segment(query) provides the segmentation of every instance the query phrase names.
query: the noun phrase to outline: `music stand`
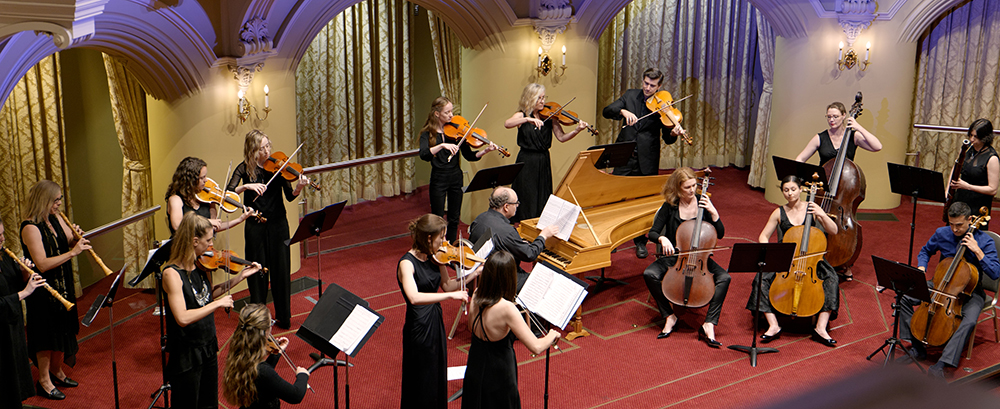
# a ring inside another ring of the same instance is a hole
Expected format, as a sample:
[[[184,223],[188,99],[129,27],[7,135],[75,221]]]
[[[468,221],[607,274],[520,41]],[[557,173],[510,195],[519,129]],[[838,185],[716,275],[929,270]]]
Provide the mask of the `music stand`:
[[[887,163],[891,192],[912,197],[913,207],[911,214],[910,235],[907,264],[912,266],[912,259],[915,225],[915,218],[917,199],[922,199],[942,203],[946,202],[944,190],[942,183],[943,177],[942,173],[925,169],[893,163]]]
[[[602,169],[618,167],[626,165],[636,150],[636,141],[629,141],[625,142],[592,146],[586,150],[605,149],[595,163],[595,168]]]
[[[331,283],[323,296],[319,300],[307,318],[296,332],[296,336],[315,348],[323,354],[327,354],[335,358],[341,351],[330,340],[344,324],[356,306],[368,307],[368,302],[334,283]],[[377,321],[371,326],[350,355],[345,354],[345,362],[348,356],[355,356],[366,343],[385,318],[376,312],[370,311],[378,317]],[[320,359],[314,366],[321,366],[327,364],[334,365],[334,392],[335,408],[339,408],[339,384],[337,367],[341,365],[334,359]],[[345,408],[350,409],[349,380],[349,363],[345,368]]]
[[[170,390],[169,382],[166,371],[166,344],[167,338],[165,325],[164,299],[162,289],[162,266],[170,257],[172,240],[167,240],[162,242],[155,252],[149,258],[140,273],[132,280],[127,284],[134,287],[151,274],[155,274],[155,289],[157,296],[157,303],[156,308],[159,313],[160,345],[161,368],[162,382],[158,389],[149,396],[153,399],[148,408],[153,408],[161,395],[164,399],[164,408],[169,408],[169,396],[166,392]]]
[[[879,352],[886,353],[886,358],[883,367],[893,360],[896,347],[904,351],[908,356],[913,357],[909,350],[901,344],[898,338],[899,316],[899,302],[905,294],[924,302],[930,302],[930,296],[927,286],[925,272],[911,266],[872,255],[874,268],[879,285],[894,291],[896,295],[892,305],[894,321],[892,337],[885,340],[882,346],[869,355],[866,359],[869,360]],[[924,370],[915,359],[913,361],[923,373]],[[884,351],[889,346],[888,352]]]
[[[752,367],[756,367],[758,354],[778,352],[778,349],[766,347],[762,348],[757,347],[761,298],[766,296],[761,289],[763,273],[778,273],[790,270],[796,247],[796,243],[736,243],[733,247],[728,269],[728,273],[757,273],[757,307],[754,313],[754,328],[751,346],[733,345],[728,346],[729,349],[745,352],[749,354]]]
[[[124,272],[129,263],[127,261],[124,266],[119,270],[108,291],[107,296],[99,295],[88,311],[81,323],[88,328],[101,308],[108,307],[109,315],[109,334],[111,338],[112,366],[115,404],[116,409],[120,408],[119,389],[114,338],[113,328],[114,326],[113,305],[115,296],[124,276]]]
[[[516,163],[512,164],[483,169],[476,172],[468,186],[463,187],[463,193],[468,193],[486,189],[492,189],[498,186],[503,186],[512,184],[523,167],[525,163]]]
[[[788,175],[794,175],[798,177],[804,182],[813,182],[813,174],[818,174],[819,180],[825,185],[828,181],[825,169],[821,166],[803,162],[799,162],[794,160],[776,156],[772,156],[773,164],[775,168],[775,174],[779,181]]]
[[[323,293],[323,286],[321,272],[321,261],[322,249],[320,236],[324,232],[332,229],[338,219],[346,204],[346,200],[329,205],[320,210],[305,215],[300,221],[299,225],[294,234],[291,238],[285,241],[285,244],[289,246],[314,236],[317,240],[317,264],[318,298],[321,298]]]

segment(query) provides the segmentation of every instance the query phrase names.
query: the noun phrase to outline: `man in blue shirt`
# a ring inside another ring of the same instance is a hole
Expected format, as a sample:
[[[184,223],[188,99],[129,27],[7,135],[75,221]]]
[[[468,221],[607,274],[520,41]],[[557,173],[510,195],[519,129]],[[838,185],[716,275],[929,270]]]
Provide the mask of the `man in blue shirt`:
[[[925,271],[931,256],[939,252],[942,259],[956,256],[959,246],[966,246],[964,258],[975,267],[980,274],[985,274],[994,279],[1000,278],[1000,264],[993,239],[984,232],[972,226],[971,210],[967,204],[955,201],[948,210],[949,226],[939,227],[922,248],[918,256],[918,269]],[[944,366],[956,367],[967,342],[984,305],[985,294],[979,279],[972,294],[962,307],[962,319],[955,332],[946,344],[939,361],[928,369],[928,374],[937,378],[944,378]],[[922,342],[915,340],[910,331],[910,322],[915,306],[920,306],[920,301],[910,296],[904,296],[900,303],[900,339],[910,340],[913,357],[903,357],[904,362],[914,359],[921,360],[926,358],[926,351]]]

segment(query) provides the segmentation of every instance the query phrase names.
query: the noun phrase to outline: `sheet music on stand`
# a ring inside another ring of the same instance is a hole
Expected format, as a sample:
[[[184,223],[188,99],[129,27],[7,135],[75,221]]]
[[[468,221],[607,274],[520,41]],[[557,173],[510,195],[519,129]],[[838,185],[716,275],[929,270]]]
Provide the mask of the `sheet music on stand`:
[[[324,354],[331,356],[336,356],[338,352],[343,352],[347,355],[354,357],[384,320],[384,317],[368,307],[368,302],[353,294],[336,284],[330,284],[317,304],[296,333],[298,337]]]
[[[483,234],[480,238],[478,242],[473,244],[473,248],[477,257],[479,257],[485,260],[492,252],[494,248],[492,237],[492,231],[488,229],[488,234]],[[473,272],[483,264],[482,262],[476,262],[470,269],[458,268],[458,279],[467,276]]]
[[[365,306],[356,304],[347,318],[336,332],[331,338],[329,342],[349,356],[354,356],[354,351],[364,337],[378,321],[379,317],[375,312],[370,310]]]
[[[583,208],[554,195],[550,195],[548,199],[537,224],[538,229],[543,229],[551,225],[555,225],[559,227],[559,231],[555,236],[565,241],[568,241]]]
[[[543,318],[550,323],[563,330],[588,294],[586,282],[563,271],[545,262],[538,262],[532,271],[517,297],[518,304]]]

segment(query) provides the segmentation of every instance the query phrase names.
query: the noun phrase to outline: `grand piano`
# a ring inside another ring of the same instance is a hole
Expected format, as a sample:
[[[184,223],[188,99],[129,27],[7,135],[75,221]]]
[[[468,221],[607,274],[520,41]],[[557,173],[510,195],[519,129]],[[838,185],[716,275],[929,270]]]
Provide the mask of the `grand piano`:
[[[604,149],[581,151],[553,194],[583,208],[568,242],[552,236],[546,242],[546,248],[539,258],[573,275],[593,270],[602,269],[611,265],[611,252],[620,245],[640,235],[647,234],[652,225],[655,214],[664,201],[660,192],[669,175],[641,176],[616,176],[598,170],[595,165]],[[540,231],[537,218],[522,221],[519,228],[520,235],[529,241],[535,240]],[[569,340],[590,334],[582,327],[581,306],[571,323],[573,330],[565,337]]]

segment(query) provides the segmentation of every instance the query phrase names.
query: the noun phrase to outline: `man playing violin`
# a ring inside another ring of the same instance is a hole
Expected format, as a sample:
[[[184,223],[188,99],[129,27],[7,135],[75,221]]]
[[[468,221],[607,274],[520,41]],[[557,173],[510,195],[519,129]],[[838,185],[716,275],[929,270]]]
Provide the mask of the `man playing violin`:
[[[626,165],[614,168],[613,175],[638,176],[657,175],[659,169],[660,149],[659,138],[669,145],[675,143],[678,137],[687,134],[683,129],[665,126],[658,115],[648,115],[652,111],[646,107],[646,100],[660,90],[663,78],[662,72],[654,68],[650,68],[643,72],[642,89],[629,89],[619,98],[603,109],[603,116],[608,119],[624,121],[625,126],[619,133],[615,143],[635,141],[637,145],[633,154]],[[634,239],[637,257],[646,258],[648,254],[646,247],[647,239],[644,234]]]
[[[994,241],[988,234],[978,229],[969,230],[972,218],[969,206],[962,202],[955,202],[948,209],[949,225],[937,229],[920,251],[918,257],[918,269],[925,271],[931,256],[939,251],[941,259],[955,257],[960,246],[964,245],[967,249],[963,257],[978,270],[995,280],[1000,276],[1000,266]],[[962,320],[953,334],[946,344],[938,361],[928,369],[928,374],[937,378],[944,378],[944,370],[946,366],[957,367],[962,352],[983,308],[985,296],[981,280],[979,280],[970,298],[966,300],[962,308]],[[915,298],[905,295],[900,301],[900,321],[899,338],[911,341],[911,356],[905,356],[899,360],[907,363],[915,360],[922,360],[926,358],[926,351],[922,343],[916,340],[911,333],[910,321],[914,313],[914,308],[922,303]]]

